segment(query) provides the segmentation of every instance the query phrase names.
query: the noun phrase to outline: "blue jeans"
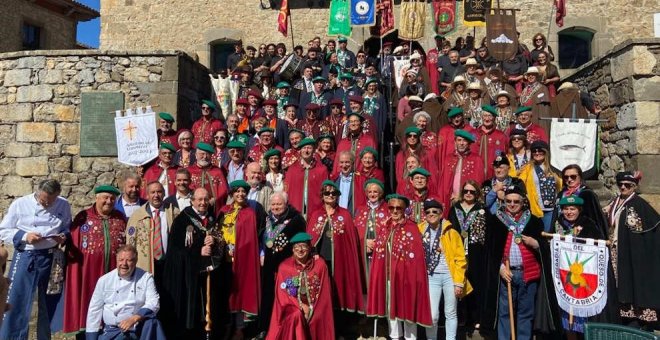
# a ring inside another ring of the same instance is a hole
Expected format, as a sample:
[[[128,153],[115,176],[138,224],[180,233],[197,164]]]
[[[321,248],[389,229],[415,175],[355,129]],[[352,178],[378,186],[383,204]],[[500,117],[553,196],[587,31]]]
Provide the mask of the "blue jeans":
[[[551,211],[545,211],[544,210],[542,219],[544,226],[544,231],[546,232],[553,233],[555,232],[552,226],[552,222],[553,210],[549,210]]]
[[[457,300],[454,291],[454,283],[451,277],[450,273],[441,273],[443,274],[434,273],[433,276],[428,276],[430,303],[433,326],[426,329],[426,335],[428,340],[436,340],[438,332],[439,309],[439,305],[442,295],[444,295],[445,332],[447,340],[452,340],[456,338],[457,327],[458,323],[457,318]]]
[[[528,283],[523,283],[523,270],[512,270],[513,277],[511,281],[512,293],[512,301],[514,305],[516,336],[516,340],[531,340],[533,335],[532,332],[534,312],[534,306],[535,298],[538,282],[536,281]],[[507,284],[502,278],[500,281],[498,307],[498,340],[507,340],[511,338],[511,331],[510,327]]]

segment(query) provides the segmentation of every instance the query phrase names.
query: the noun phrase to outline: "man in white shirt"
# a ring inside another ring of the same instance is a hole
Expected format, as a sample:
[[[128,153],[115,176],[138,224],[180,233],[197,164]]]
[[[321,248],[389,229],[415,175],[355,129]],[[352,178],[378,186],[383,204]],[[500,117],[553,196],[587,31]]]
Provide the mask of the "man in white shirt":
[[[190,187],[191,181],[191,175],[189,171],[185,168],[181,168],[176,171],[175,179],[176,193],[165,198],[164,203],[166,205],[170,205],[176,208],[180,211],[191,205],[192,191]]]
[[[341,193],[338,202],[339,206],[349,210],[353,215],[354,211],[353,200],[354,178],[353,163],[354,165],[354,157],[351,151],[343,151],[339,154],[338,159],[339,163],[338,168],[340,172],[335,182],[338,186]]]
[[[149,273],[136,267],[138,256],[136,248],[131,245],[125,245],[117,250],[117,268],[101,277],[97,283],[89,305],[86,323],[86,339],[114,339],[121,334],[128,339],[138,338],[159,339],[166,339],[155,317],[160,307],[159,295],[155,287],[153,276]],[[151,335],[142,337],[143,333]]]
[[[39,183],[36,192],[19,198],[12,203],[0,225],[0,236],[4,242],[13,244],[15,250],[13,255],[12,264],[9,274],[10,283],[8,303],[12,306],[5,318],[3,326],[0,330],[0,339],[28,338],[28,325],[31,315],[35,291],[37,295],[38,304],[37,339],[50,339],[50,318],[47,311],[54,310],[54,303],[48,303],[58,299],[46,299],[49,283],[53,262],[53,251],[56,246],[63,243],[70,237],[69,230],[72,219],[71,214],[71,208],[67,200],[59,196],[62,188],[57,180],[48,179]]]

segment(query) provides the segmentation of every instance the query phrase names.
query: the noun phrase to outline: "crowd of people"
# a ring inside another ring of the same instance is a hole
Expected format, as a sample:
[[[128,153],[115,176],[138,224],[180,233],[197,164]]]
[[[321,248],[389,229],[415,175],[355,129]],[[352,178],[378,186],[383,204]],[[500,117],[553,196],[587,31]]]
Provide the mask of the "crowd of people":
[[[628,324],[647,329],[657,328],[660,237],[658,213],[636,193],[642,175],[633,170],[617,173],[618,194],[604,210],[595,192],[586,186],[581,167],[572,164],[558,172],[550,166],[549,123],[539,118],[598,115],[599,108],[573,84],[561,83],[544,35],[536,34],[530,50],[523,43],[516,58],[500,62],[489,56],[486,45],[475,46],[474,37],[458,38],[454,46],[438,35],[435,48],[425,52],[411,47],[410,42],[386,43],[376,58],[366,48],[353,53],[342,36],[321,46],[320,37],[310,41],[305,55],[301,46],[293,49],[300,62],[298,73],[285,70],[289,57],[283,44],[262,44],[258,49],[238,43],[217,77],[234,79],[236,98],[228,105],[209,98],[201,101],[201,117],[188,128],[173,129],[177,114],[159,113],[159,155],[152,163],[124,173],[117,187],[107,184],[95,186],[93,205],[74,216],[57,180],[41,181],[35,192],[13,201],[0,225],[0,237],[15,248],[9,272],[8,310],[0,331],[1,339],[26,339],[33,298],[38,300],[37,338],[48,339],[52,329],[100,339],[164,338],[301,339],[367,338],[374,335],[414,339],[422,328],[427,340],[477,332],[488,338],[509,339],[514,330],[518,338],[580,339],[589,320]],[[591,319],[574,317],[558,308],[550,272],[549,242],[543,232],[610,241],[608,306]],[[402,57],[411,61],[397,87],[392,62]]]

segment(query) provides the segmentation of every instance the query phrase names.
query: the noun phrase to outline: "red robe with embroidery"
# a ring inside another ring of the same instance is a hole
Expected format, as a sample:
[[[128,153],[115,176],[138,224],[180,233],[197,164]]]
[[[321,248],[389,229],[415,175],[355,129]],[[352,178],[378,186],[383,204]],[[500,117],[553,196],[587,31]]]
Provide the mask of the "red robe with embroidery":
[[[147,192],[146,188],[147,184],[153,181],[158,181],[163,172],[166,171],[166,175],[162,183],[164,187],[166,187],[168,191],[166,197],[169,195],[173,195],[176,191],[175,179],[178,168],[177,166],[173,166],[169,167],[165,170],[159,166],[159,162],[155,163],[146,170],[143,176],[143,186],[141,189],[141,197],[147,200]]]
[[[255,210],[248,206],[245,206],[240,209],[236,218],[235,225],[235,248],[232,267],[231,287],[229,301],[229,307],[231,312],[241,312],[251,315],[257,315],[260,301],[260,275],[259,242],[257,234],[257,220]],[[234,208],[233,204],[223,206],[220,211],[222,215],[231,212]]]
[[[481,156],[484,162],[484,168],[485,178],[492,178],[494,175],[492,164],[497,155],[501,155],[504,157],[508,151],[508,143],[509,139],[506,134],[494,128],[488,132],[484,131],[483,127],[481,127],[476,130],[477,139],[474,146],[470,147]]]
[[[274,302],[270,325],[266,336],[267,340],[335,340],[332,300],[332,289],[327,267],[323,259],[319,258],[315,259],[312,257],[309,264],[303,267],[291,257],[281,263],[277,272]],[[293,283],[295,278],[299,278],[303,271],[306,275],[308,284],[307,290],[309,294],[305,297],[299,295],[300,291],[299,286]],[[311,310],[309,320],[305,318],[298,298],[305,298]]]
[[[409,154],[408,150],[402,150],[397,153],[395,160],[395,171],[397,183],[397,188],[396,192],[403,195],[407,195],[410,189],[409,177],[407,176],[406,165],[406,160],[410,154]],[[439,178],[438,172],[440,163],[437,162],[435,151],[430,154],[427,151],[421,159],[421,166],[432,174],[428,180],[428,187],[433,189],[431,190],[435,192]]]
[[[353,151],[355,158],[355,168],[357,168],[357,164],[359,164],[359,156],[362,150],[367,147],[371,147],[378,150],[377,145],[375,141],[369,134],[361,133],[356,140],[349,137],[342,139],[338,145],[336,150],[332,173],[336,175],[340,173],[339,168],[339,155],[344,151]]]
[[[282,153],[284,153],[284,149],[278,145],[274,144],[268,147],[264,147],[264,146],[260,144],[256,144],[249,150],[248,155],[248,159],[254,162],[257,162],[261,164],[263,156],[265,152],[272,148],[279,150]]]
[[[434,193],[434,189],[427,185],[427,191],[420,196],[412,187],[406,192],[405,196],[410,199],[410,205],[406,212],[408,218],[417,224],[422,223],[425,219],[425,212],[423,206],[425,200],[433,199],[439,202],[442,202],[442,198]]]
[[[455,150],[455,137],[454,132],[458,129],[450,124],[444,126],[440,128],[437,139],[438,149],[437,156],[438,164],[445,164],[445,158],[452,155]],[[476,136],[475,129],[468,124],[464,124],[464,126],[460,128]]]
[[[445,163],[442,164],[438,189],[436,193],[442,200],[444,207],[450,207],[453,191],[456,168],[460,157],[463,159],[462,163],[460,183],[459,191],[466,181],[471,179],[479,183],[483,183],[484,179],[484,163],[482,158],[478,155],[470,151],[467,155],[459,156],[456,152],[445,159]],[[449,209],[445,208],[443,216],[445,217]]]
[[[299,160],[300,156],[299,155],[299,150],[298,150],[293,147],[291,147],[284,152],[282,156],[282,169],[286,169],[288,168]]]
[[[380,244],[377,240],[375,257],[372,263],[367,301],[367,316],[374,316],[387,317],[392,320],[404,320],[428,327],[432,325],[425,257],[421,236],[416,224],[408,219],[398,223],[389,220],[386,227],[390,232],[384,237],[385,241]],[[388,278],[390,282],[390,291],[386,290]],[[389,304],[389,314],[386,312]]]
[[[333,257],[331,261],[333,268],[329,268],[331,279],[336,293],[337,309],[352,311],[363,311],[363,288],[362,263],[357,251],[359,243],[357,230],[354,225],[352,216],[348,210],[337,206],[334,214],[328,217],[324,207],[314,210],[307,218],[307,231],[312,237],[312,245],[317,246],[322,235],[328,231],[326,220],[329,218],[332,226],[332,241]]]
[[[384,183],[385,180],[383,170],[375,167],[368,171],[363,170],[354,171],[354,190],[352,199],[354,207],[358,207],[366,204],[367,200],[366,194],[364,186],[366,182],[370,179],[374,178]]]
[[[433,48],[427,52],[426,59],[426,69],[428,70],[430,83],[432,91],[437,95],[441,95],[438,87],[439,74],[437,70],[437,61],[440,54],[437,48]]]
[[[300,119],[296,124],[296,128],[304,132],[305,137],[311,137],[317,140],[319,136],[326,131],[330,130],[325,126],[325,122],[320,120],[316,120]]]
[[[190,187],[193,191],[199,187],[203,187],[207,189],[211,198],[215,198],[215,211],[219,211],[220,208],[226,204],[228,193],[228,187],[226,179],[223,172],[219,167],[211,166],[202,169],[196,164],[189,166],[188,169],[191,175],[191,182]]]
[[[172,129],[165,133],[160,129],[158,129],[157,132],[158,139],[159,141],[159,145],[163,142],[169,143],[173,145],[176,149],[179,149],[178,140],[178,134],[176,130]]]
[[[535,141],[540,140],[544,141],[549,144],[549,139],[547,134],[543,128],[539,124],[530,123],[527,127],[523,128],[519,125],[512,125],[506,132],[506,136],[510,136],[511,131],[514,129],[519,129],[521,128],[527,132],[527,140],[530,145]]]
[[[342,114],[338,115],[330,115],[323,119],[326,127],[327,127],[329,133],[333,135],[335,139],[335,145],[338,145],[342,138],[347,119],[345,115]]]
[[[296,162],[288,168],[285,176],[284,183],[285,190],[289,196],[289,203],[305,217],[306,217],[312,212],[322,207],[322,201],[320,195],[321,185],[324,180],[328,179],[329,175],[327,168],[321,162],[314,160],[311,168],[307,170],[301,165],[301,161]],[[306,200],[305,201],[304,190],[307,190]],[[305,210],[302,209],[306,206]]]
[[[354,216],[354,220],[355,226],[358,232],[359,242],[359,254],[364,265],[365,288],[368,288],[369,281],[369,275],[374,252],[367,252],[366,239],[373,237],[374,242],[384,242],[389,235],[387,227],[388,207],[387,203],[383,199],[378,206],[374,210],[374,217],[371,216],[371,210],[367,203],[358,207]]]
[[[63,332],[68,333],[84,331],[86,324],[87,313],[90,301],[98,280],[103,275],[116,268],[116,250],[125,243],[126,222],[124,214],[114,209],[107,220],[103,219],[97,212],[94,205],[76,215],[71,226],[71,242],[67,247],[67,263],[64,295]],[[105,220],[108,224],[103,226]]]
[[[198,142],[202,142],[207,143],[213,145],[213,134],[218,130],[222,128],[223,126],[222,122],[218,119],[212,117],[208,119],[201,118],[194,122],[191,131],[194,135],[193,146],[194,148]]]

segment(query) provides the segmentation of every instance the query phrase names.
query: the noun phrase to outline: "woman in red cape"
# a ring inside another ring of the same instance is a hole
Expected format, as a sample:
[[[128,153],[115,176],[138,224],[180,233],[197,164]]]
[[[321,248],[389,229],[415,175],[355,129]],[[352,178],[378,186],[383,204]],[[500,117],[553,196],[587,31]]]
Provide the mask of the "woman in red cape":
[[[367,200],[366,194],[364,190],[364,184],[371,179],[376,179],[384,183],[384,174],[382,169],[378,168],[377,158],[378,160],[378,152],[374,149],[370,147],[366,147],[360,154],[360,160],[354,173],[354,180],[353,205],[355,207],[359,207],[366,204]]]
[[[437,157],[438,163],[444,165],[445,163],[445,158],[450,157],[453,153],[455,149],[454,138],[455,130],[462,129],[469,132],[474,132],[474,128],[465,122],[463,109],[459,107],[456,107],[449,110],[447,114],[450,123],[440,128],[437,139],[438,151]]]
[[[322,258],[315,258],[310,255],[311,245],[310,246],[311,236],[306,233],[297,233],[290,241],[293,251],[293,256],[285,260],[280,264],[277,275],[274,306],[269,329],[266,338],[268,340],[331,340],[335,340],[330,280],[327,267]]]
[[[421,164],[417,167],[422,167],[431,171],[435,171],[438,169],[438,165],[435,150],[429,152],[422,144],[420,139],[421,131],[419,128],[413,126],[408,128],[405,130],[406,142],[406,146],[401,149],[397,154],[395,161],[395,167],[397,181],[401,181],[408,182],[408,177],[404,174],[408,157],[412,155],[417,156]],[[432,179],[433,182],[429,184],[435,190],[437,186],[437,181]],[[406,195],[407,189],[402,189],[403,191],[398,193]]]
[[[243,180],[237,180],[230,183],[230,194],[233,200],[232,204],[225,205],[220,211],[218,219],[222,221],[222,236],[226,244],[226,254],[223,271],[230,273],[224,278],[231,277],[231,283],[223,282],[223,290],[229,293],[229,310],[232,314],[236,314],[237,319],[257,315],[260,301],[260,270],[259,247],[257,232],[257,221],[255,212],[247,203],[247,195],[251,186]],[[243,320],[236,320],[237,334],[243,331],[239,328]]]
[[[382,247],[390,231],[386,229],[388,213],[387,208],[387,204],[384,200],[384,185],[379,179],[369,179],[364,186],[364,190],[367,201],[362,205],[358,207],[354,216],[355,220],[355,226],[358,232],[359,240],[359,253],[364,264],[364,276],[366,279],[366,284],[368,287],[371,264],[374,260],[375,249],[378,241]]]

